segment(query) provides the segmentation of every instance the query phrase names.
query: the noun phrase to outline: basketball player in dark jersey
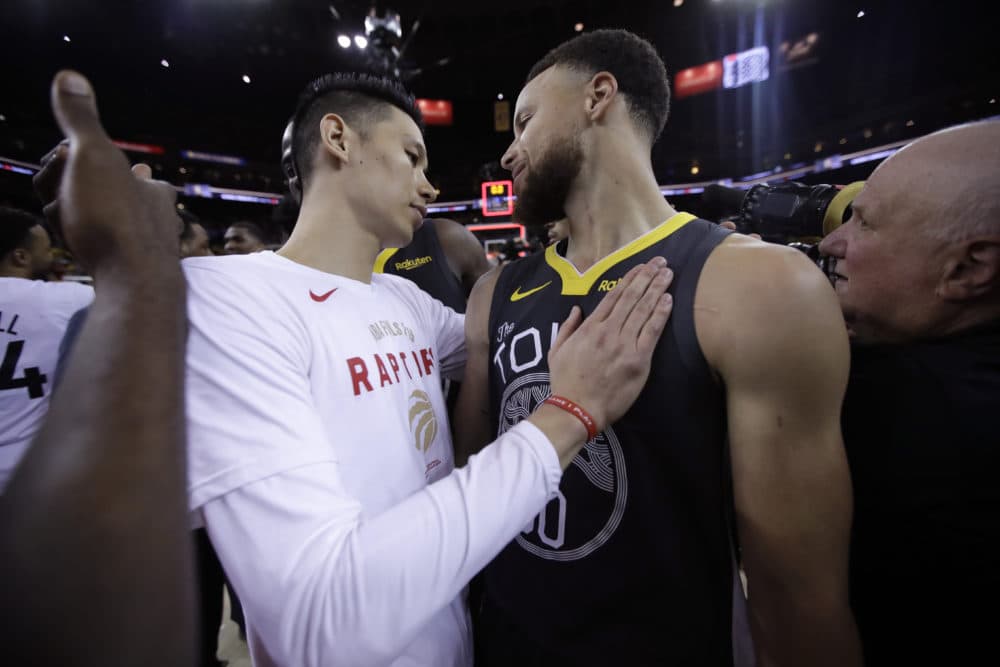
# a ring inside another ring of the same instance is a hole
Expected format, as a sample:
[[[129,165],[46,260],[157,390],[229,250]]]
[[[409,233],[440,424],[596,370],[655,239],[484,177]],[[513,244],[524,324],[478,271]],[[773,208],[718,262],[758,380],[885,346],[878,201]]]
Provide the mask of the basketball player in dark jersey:
[[[412,242],[403,249],[386,249],[376,258],[374,273],[389,273],[406,278],[417,284],[420,288],[457,312],[465,313],[467,297],[478,279],[490,269],[483,247],[477,238],[461,224],[452,220],[427,218],[415,233]]]
[[[483,247],[473,234],[462,225],[452,220],[427,218],[414,234],[412,242],[404,248],[387,248],[378,255],[374,268],[374,273],[389,273],[409,279],[424,291],[459,313],[465,313],[467,297],[478,279],[490,269]],[[442,377],[443,389],[452,422],[460,384]]]
[[[736,577],[736,554],[748,579],[750,628],[760,665],[856,665],[861,657],[847,593],[848,538],[851,522],[851,485],[838,421],[848,368],[848,340],[830,283],[800,252],[736,234],[672,208],[661,196],[650,161],[651,148],[666,122],[669,88],[663,63],[651,45],[628,32],[600,30],[575,38],[552,51],[535,66],[517,100],[513,142],[501,161],[513,174],[519,220],[534,225],[568,216],[569,237],[539,253],[488,273],[473,290],[466,319],[469,358],[457,413],[458,445],[469,453],[527,416],[549,392],[546,356],[561,322],[576,304],[587,314],[632,266],[661,254],[673,270],[674,312],[653,357],[650,379],[632,410],[588,444],[563,475],[559,496],[484,570],[484,592],[475,612],[478,665],[729,665],[750,659],[737,631],[744,599]]]

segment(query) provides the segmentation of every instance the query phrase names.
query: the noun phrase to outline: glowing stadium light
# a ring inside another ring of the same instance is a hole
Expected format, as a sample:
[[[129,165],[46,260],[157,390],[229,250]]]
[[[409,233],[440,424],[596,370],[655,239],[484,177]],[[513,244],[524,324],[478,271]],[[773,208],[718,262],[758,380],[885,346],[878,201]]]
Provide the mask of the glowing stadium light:
[[[354,42],[356,46],[360,49],[365,49],[368,45],[368,40],[365,36],[361,35],[356,35],[354,38]]]
[[[683,5],[684,1],[685,0],[674,0],[673,2],[673,6],[675,7],[679,7]]]
[[[575,32],[582,32],[584,29],[584,24],[580,22],[579,22],[574,25],[574,28]]]
[[[139,153],[155,155],[163,155],[165,151],[164,147],[157,145],[131,142],[120,140],[112,140],[113,144],[125,151]]]
[[[203,161],[231,165],[242,166],[246,164],[246,159],[241,157],[210,153],[186,149],[180,151],[181,156],[185,159],[197,161]]]
[[[242,81],[247,84],[251,84],[251,80],[250,76],[246,74],[242,76]]]
[[[169,68],[170,64],[169,63],[166,59],[161,59],[160,63],[162,67],[167,68]]]
[[[33,176],[37,170],[2,161],[0,161],[0,170],[8,171],[28,176]]]
[[[63,37],[63,41],[68,43],[72,41],[68,35],[64,35]]]
[[[864,10],[859,10],[856,16],[857,16],[858,19],[864,18],[865,14]]]
[[[346,49],[351,46],[351,39],[346,35],[341,34],[337,38],[337,43],[341,48]]]

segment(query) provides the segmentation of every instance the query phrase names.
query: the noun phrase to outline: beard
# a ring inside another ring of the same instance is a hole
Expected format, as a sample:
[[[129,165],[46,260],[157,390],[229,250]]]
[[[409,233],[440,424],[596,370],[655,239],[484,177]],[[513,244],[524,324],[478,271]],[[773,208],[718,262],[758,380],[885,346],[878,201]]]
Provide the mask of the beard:
[[[565,217],[565,203],[573,184],[581,170],[584,157],[579,137],[574,134],[567,138],[553,143],[543,157],[532,169],[525,180],[523,189],[517,193],[514,215],[517,220],[530,227],[539,228],[545,224]]]

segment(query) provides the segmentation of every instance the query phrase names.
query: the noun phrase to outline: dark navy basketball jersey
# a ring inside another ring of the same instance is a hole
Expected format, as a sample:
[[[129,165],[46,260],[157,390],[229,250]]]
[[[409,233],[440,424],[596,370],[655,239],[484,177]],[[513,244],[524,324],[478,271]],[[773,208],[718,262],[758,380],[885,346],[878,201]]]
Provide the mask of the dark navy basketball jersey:
[[[662,254],[675,274],[670,290],[674,300],[673,313],[653,355],[649,381],[631,411],[584,447],[564,473],[557,496],[484,570],[484,590],[476,621],[478,665],[731,665],[733,572],[729,531],[731,508],[724,390],[704,358],[695,334],[693,304],[699,276],[707,257],[729,232],[714,224],[680,212],[655,229],[598,262],[581,275],[562,255],[566,241],[507,266],[497,281],[489,319],[491,412],[498,435],[523,419],[550,393],[547,354],[561,324],[576,304],[588,315],[632,267]]]
[[[409,279],[424,291],[459,313],[465,313],[466,299],[464,290],[460,280],[452,271],[442,248],[432,219],[425,219],[421,227],[415,232],[411,243],[402,249],[385,249],[378,255],[373,272],[392,274]]]

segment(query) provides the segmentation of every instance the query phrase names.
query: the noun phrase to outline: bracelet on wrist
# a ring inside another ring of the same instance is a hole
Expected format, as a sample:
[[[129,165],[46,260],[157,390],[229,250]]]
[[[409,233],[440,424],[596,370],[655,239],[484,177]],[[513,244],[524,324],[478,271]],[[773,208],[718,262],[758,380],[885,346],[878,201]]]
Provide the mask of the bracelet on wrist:
[[[556,395],[551,395],[542,403],[553,405],[571,414],[581,421],[586,428],[587,432],[588,442],[596,438],[599,433],[596,422],[592,416],[578,404],[564,397]]]

